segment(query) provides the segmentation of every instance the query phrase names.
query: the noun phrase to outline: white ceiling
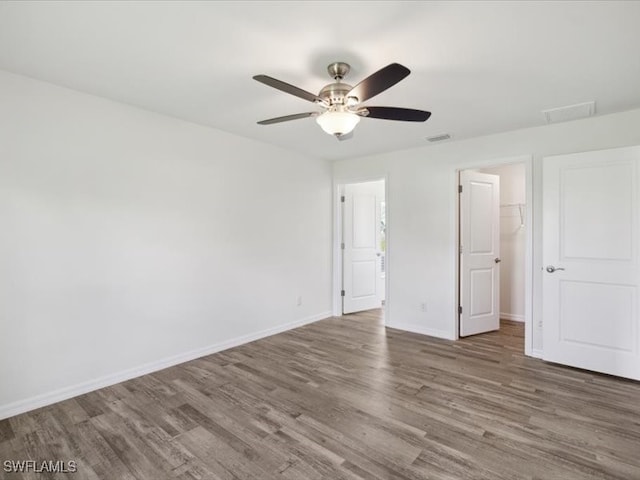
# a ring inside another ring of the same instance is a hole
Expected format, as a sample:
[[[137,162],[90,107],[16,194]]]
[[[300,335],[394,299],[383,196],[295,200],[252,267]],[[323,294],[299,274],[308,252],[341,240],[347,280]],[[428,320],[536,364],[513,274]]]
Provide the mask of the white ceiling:
[[[289,1],[221,2],[151,2],[4,2],[0,3],[0,68],[323,158],[337,159],[426,145],[426,137],[448,132],[454,140],[544,124],[543,109],[596,100],[598,115],[640,107],[640,2],[482,2],[383,2],[379,1],[331,2]],[[366,103],[370,105],[410,107],[432,111],[432,117],[424,124],[362,119],[352,140],[339,142],[323,132],[312,118],[267,126],[256,125],[257,120],[314,110],[314,105],[251,80],[261,72],[315,93],[329,81],[325,65],[338,60],[351,63],[353,69],[346,81],[352,85],[390,62],[399,62],[412,70],[411,76]]]

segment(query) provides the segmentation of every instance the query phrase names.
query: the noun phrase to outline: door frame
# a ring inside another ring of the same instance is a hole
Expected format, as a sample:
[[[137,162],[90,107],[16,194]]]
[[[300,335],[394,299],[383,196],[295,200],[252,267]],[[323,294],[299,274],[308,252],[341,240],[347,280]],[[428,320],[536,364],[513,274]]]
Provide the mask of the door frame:
[[[453,338],[459,340],[459,320],[458,307],[460,299],[460,205],[458,189],[460,172],[464,170],[495,167],[513,164],[525,164],[525,197],[526,201],[525,212],[525,224],[526,228],[525,245],[525,280],[524,284],[525,294],[524,322],[525,326],[524,353],[529,356],[539,356],[540,352],[534,352],[533,345],[533,288],[534,282],[533,249],[534,230],[533,217],[533,158],[531,154],[499,159],[463,163],[454,169],[454,179],[455,185],[451,188],[452,196],[452,205],[454,205],[452,224],[454,243],[454,263],[453,267],[455,283],[455,302],[452,325]]]
[[[362,176],[343,178],[333,181],[333,220],[334,224],[333,247],[333,268],[332,291],[332,312],[333,316],[338,317],[342,316],[342,301],[341,292],[343,284],[343,254],[341,246],[343,235],[343,213],[341,197],[344,193],[344,187],[348,184],[353,184],[379,181],[383,180],[385,183],[385,216],[386,228],[385,239],[386,243],[385,254],[385,296],[383,325],[387,321],[390,302],[389,288],[390,282],[390,240],[391,234],[388,196],[389,190],[389,182],[388,173],[383,175]]]

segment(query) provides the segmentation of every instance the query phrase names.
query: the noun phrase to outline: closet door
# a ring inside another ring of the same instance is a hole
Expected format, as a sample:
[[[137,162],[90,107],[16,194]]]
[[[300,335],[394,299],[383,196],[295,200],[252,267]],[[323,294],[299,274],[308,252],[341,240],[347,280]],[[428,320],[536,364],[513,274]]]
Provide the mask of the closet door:
[[[640,240],[638,233],[639,213],[638,198],[640,147],[635,147],[548,157],[543,162],[543,356],[546,360],[586,369],[640,380],[638,287],[640,282],[638,249]]]
[[[500,197],[498,176],[470,171],[461,171],[460,176],[460,250],[460,336],[467,336],[499,329],[500,321],[500,218],[499,205]]]

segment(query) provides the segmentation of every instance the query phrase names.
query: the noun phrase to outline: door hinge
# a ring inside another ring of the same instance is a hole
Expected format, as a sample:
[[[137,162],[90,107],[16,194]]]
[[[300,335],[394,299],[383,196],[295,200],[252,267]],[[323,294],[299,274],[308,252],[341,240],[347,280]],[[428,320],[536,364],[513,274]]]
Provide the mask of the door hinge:
[[[341,249],[344,250],[345,248],[345,243],[341,243]]]
[[[461,315],[463,311],[462,306],[459,306],[458,309],[458,313]]]
[[[341,197],[341,202],[344,203],[345,201],[345,197],[343,194]]]
[[[463,187],[464,186],[460,185],[458,187],[458,192],[461,193],[463,192]]]
[[[345,290],[341,290],[341,296],[344,297],[345,295]]]
[[[461,244],[459,247],[459,254],[462,254],[463,252],[463,247]]]

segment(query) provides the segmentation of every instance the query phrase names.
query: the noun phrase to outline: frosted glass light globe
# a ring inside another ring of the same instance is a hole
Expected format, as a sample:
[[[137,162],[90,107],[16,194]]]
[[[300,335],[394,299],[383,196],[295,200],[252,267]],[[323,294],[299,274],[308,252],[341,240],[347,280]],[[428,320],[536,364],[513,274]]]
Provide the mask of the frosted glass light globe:
[[[317,122],[325,132],[331,135],[344,135],[350,133],[360,121],[360,116],[349,112],[329,111],[324,113],[316,118]]]

